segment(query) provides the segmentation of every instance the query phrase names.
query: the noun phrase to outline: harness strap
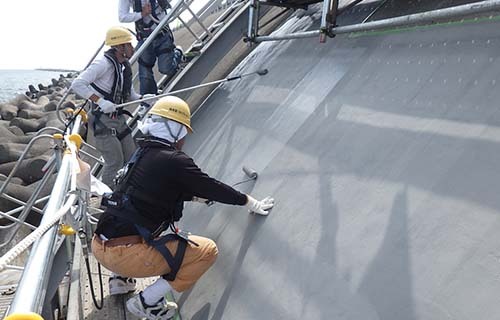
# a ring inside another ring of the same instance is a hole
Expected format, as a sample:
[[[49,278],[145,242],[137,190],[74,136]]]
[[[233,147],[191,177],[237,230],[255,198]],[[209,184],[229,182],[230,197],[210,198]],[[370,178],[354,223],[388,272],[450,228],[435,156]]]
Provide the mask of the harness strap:
[[[150,231],[143,227],[136,224],[135,226],[141,236],[145,239],[146,243],[153,247],[161,253],[166,261],[170,268],[170,272],[162,276],[162,277],[168,281],[174,281],[181,266],[185,253],[187,245],[187,241],[181,237],[175,234],[168,234],[157,239],[153,239]],[[178,246],[175,255],[173,255],[166,246],[166,243],[170,241],[175,241],[178,240]]]
[[[90,85],[91,87],[102,95],[103,95],[104,99],[108,100],[109,101],[113,101],[113,97],[112,95],[101,88],[94,83],[91,83]]]
[[[96,129],[94,130],[94,134],[95,136],[104,135],[109,135],[114,136],[120,141],[133,131],[128,127],[124,130],[122,132],[118,132],[115,128],[109,128],[105,127],[107,128],[102,128]]]
[[[139,41],[147,38],[158,24],[152,20],[145,24],[143,17],[135,22],[136,31],[137,31],[136,37]],[[160,20],[157,14],[157,8],[166,13],[166,10],[172,8],[168,0],[150,0],[151,8],[151,14],[156,20]],[[173,41],[173,36],[171,31],[167,23],[162,29],[157,36],[162,36],[169,33]],[[141,0],[134,0],[134,12],[142,12],[142,4]]]
[[[121,141],[124,138],[132,132],[132,129],[131,128],[127,126],[128,127],[121,132],[116,135],[117,139]]]
[[[123,131],[119,132],[114,128],[110,128],[105,125],[100,119],[103,114],[109,117],[118,116],[124,114],[132,118],[132,114],[129,111],[122,108],[118,108],[115,112],[111,113],[104,113],[100,110],[96,108],[92,111],[94,116],[94,120],[93,124],[94,134],[95,136],[104,135],[109,135],[116,136],[120,141],[133,131],[128,125]]]
[[[107,100],[117,104],[119,104],[129,100],[132,88],[132,70],[129,62],[127,61],[120,63],[117,59],[115,55],[115,49],[113,48],[104,53],[104,57],[110,62],[113,67],[114,73],[113,82],[110,93],[100,87],[94,83],[91,83],[90,86],[99,93]]]
[[[143,18],[139,19],[139,20],[135,21],[136,33],[137,40],[141,40],[147,38],[150,34],[152,30],[152,28],[155,23],[152,19],[149,23],[145,23]],[[134,12],[142,12],[142,4],[141,0],[135,0],[134,3]],[[155,12],[156,10],[152,7],[156,6],[152,3],[155,1],[151,1],[152,8],[152,15],[157,19]]]

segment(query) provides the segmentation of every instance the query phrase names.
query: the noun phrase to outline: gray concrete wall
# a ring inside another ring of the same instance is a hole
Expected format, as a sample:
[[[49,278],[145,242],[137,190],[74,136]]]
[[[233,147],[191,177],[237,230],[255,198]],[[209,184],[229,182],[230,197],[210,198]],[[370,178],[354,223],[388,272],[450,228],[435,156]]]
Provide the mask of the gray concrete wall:
[[[218,89],[193,117],[194,134],[189,137],[185,149],[207,173],[230,184],[244,179],[242,165],[251,166],[260,173],[258,181],[236,187],[260,199],[271,194],[277,201],[269,217],[250,216],[245,208],[219,204],[209,207],[196,203],[186,205],[183,228],[215,240],[221,252],[218,261],[191,290],[177,297],[185,319],[497,319],[500,312],[499,256],[500,191],[500,114],[499,110],[500,24],[495,16],[482,20],[364,35],[343,35],[320,45],[316,38],[261,44],[232,74],[267,67],[269,75],[225,85]],[[283,28],[300,29],[317,27],[318,14],[311,10],[306,15],[289,21]],[[362,19],[363,10],[355,17]]]

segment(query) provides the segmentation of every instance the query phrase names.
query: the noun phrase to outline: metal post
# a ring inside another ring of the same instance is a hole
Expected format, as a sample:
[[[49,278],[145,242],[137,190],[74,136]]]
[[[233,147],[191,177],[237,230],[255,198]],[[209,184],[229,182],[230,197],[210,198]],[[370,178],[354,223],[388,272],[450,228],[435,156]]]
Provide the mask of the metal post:
[[[249,19],[248,32],[247,36],[248,40],[254,42],[258,35],[258,20],[259,14],[260,4],[258,0],[252,0],[250,1],[249,12]]]
[[[335,28],[338,5],[338,0],[324,0],[323,5],[321,22],[320,31],[320,43],[326,42],[326,36],[333,37],[332,31],[331,31],[334,26]]]

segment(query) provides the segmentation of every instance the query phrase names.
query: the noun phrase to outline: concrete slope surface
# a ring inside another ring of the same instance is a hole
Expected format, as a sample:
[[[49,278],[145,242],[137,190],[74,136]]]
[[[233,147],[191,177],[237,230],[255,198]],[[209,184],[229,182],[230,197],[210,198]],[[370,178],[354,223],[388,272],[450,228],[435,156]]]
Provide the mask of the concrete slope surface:
[[[405,29],[391,32],[337,36],[321,46],[315,38],[261,44],[232,74],[268,68],[270,74],[220,86],[193,117],[194,134],[189,137],[185,149],[205,172],[229,184],[244,180],[242,165],[249,166],[259,172],[258,181],[237,185],[238,189],[260,199],[271,194],[277,201],[268,217],[250,215],[244,207],[216,204],[210,207],[196,203],[187,203],[182,226],[192,232],[215,240],[219,248],[219,259],[191,290],[177,296],[185,319],[498,319],[500,312],[500,78],[500,22],[494,16],[458,23]],[[289,20],[278,33],[317,27],[318,12],[311,11]]]

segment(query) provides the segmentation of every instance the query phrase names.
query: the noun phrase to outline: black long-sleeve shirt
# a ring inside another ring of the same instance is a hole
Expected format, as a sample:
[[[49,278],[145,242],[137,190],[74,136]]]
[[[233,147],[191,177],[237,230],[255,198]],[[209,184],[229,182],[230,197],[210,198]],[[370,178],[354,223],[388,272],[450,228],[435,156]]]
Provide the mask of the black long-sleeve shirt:
[[[195,164],[192,158],[168,145],[161,139],[145,139],[139,143],[141,148],[146,148],[146,152],[142,155],[130,174],[127,183],[142,194],[146,194],[152,201],[131,197],[131,202],[140,214],[149,220],[154,222],[155,226],[146,226],[152,231],[166,221],[170,221],[170,214],[179,208],[183,201],[190,201],[194,196],[232,205],[245,205],[247,201],[246,195],[219,181],[207,175]],[[96,233],[101,233],[109,238],[113,238],[128,235],[137,234],[134,225],[125,219],[110,213],[106,211],[100,219]]]

